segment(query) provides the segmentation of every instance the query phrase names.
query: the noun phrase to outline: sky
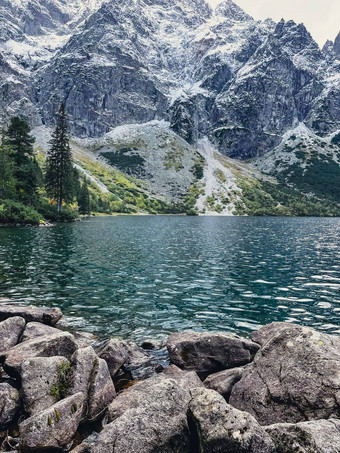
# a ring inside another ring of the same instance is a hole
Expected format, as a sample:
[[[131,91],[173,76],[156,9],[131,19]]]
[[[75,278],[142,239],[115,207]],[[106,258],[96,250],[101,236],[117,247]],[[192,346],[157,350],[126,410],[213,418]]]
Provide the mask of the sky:
[[[303,22],[313,37],[321,47],[329,39],[334,40],[340,30],[340,0],[246,0],[234,0],[236,3],[255,19],[265,19],[269,17],[278,22],[283,18],[286,20],[292,19],[298,23]],[[219,0],[206,0],[213,6],[215,6],[222,1]]]

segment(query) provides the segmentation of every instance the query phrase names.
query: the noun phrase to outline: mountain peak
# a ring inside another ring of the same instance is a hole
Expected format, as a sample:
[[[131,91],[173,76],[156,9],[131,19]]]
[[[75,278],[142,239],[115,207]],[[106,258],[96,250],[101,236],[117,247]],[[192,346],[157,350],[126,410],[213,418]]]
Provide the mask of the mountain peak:
[[[339,33],[335,39],[334,44],[334,50],[336,55],[340,55],[340,31]]]
[[[217,6],[215,10],[215,14],[218,15],[224,16],[231,19],[241,22],[252,20],[252,17],[249,15],[241,8],[235,3],[231,0],[227,0]]]

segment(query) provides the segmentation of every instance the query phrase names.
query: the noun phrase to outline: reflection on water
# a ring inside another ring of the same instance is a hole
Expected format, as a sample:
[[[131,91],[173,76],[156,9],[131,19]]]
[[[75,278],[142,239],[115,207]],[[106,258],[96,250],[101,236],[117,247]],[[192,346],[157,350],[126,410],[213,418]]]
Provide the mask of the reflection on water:
[[[120,216],[94,219],[50,228],[28,229],[0,229],[0,295],[19,301],[60,307],[76,327],[91,331],[139,339],[151,336],[159,337],[172,331],[188,329],[246,333],[261,325],[274,321],[290,321],[312,326],[331,332],[340,332],[340,219],[289,218],[155,217],[138,217]]]

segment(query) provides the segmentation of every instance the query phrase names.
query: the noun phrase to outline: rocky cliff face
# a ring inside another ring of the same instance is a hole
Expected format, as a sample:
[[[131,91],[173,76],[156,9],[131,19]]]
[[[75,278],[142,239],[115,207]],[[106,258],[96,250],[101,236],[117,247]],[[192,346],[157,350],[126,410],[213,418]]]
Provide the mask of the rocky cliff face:
[[[33,125],[53,125],[55,112],[61,100],[67,103],[72,134],[81,138],[102,136],[116,126],[160,120],[169,121],[174,131],[193,145],[206,136],[225,155],[241,159],[264,155],[279,145],[285,133],[303,122],[315,134],[325,138],[338,130],[340,119],[340,35],[333,42],[328,42],[321,51],[304,26],[292,22],[256,21],[230,0],[225,1],[213,12],[204,0],[90,0],[84,1],[48,0],[0,0],[0,71],[0,107],[4,117],[17,113],[25,114]]]

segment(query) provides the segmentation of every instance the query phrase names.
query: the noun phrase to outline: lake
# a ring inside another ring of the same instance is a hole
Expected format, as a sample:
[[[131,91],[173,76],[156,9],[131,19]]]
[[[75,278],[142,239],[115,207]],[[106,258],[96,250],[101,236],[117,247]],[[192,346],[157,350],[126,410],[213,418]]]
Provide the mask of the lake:
[[[116,335],[138,341],[145,338],[162,338],[170,332],[188,329],[200,331],[226,331],[244,335],[264,324],[274,321],[288,321],[315,327],[330,333],[340,333],[340,219],[324,218],[286,218],[150,216],[119,216],[93,218],[72,224],[65,224],[50,228],[0,228],[0,296],[38,305],[59,306],[63,311],[68,322],[77,328],[100,334]]]

